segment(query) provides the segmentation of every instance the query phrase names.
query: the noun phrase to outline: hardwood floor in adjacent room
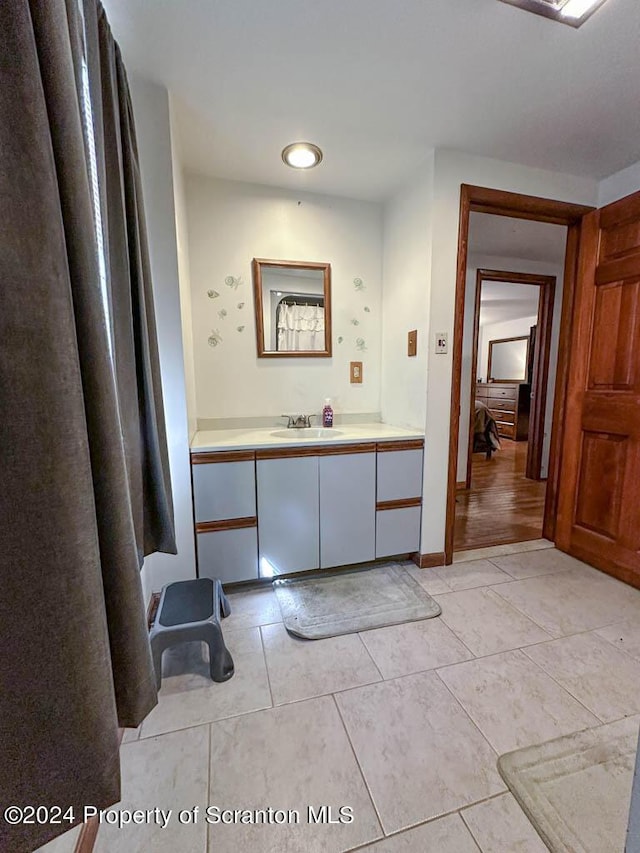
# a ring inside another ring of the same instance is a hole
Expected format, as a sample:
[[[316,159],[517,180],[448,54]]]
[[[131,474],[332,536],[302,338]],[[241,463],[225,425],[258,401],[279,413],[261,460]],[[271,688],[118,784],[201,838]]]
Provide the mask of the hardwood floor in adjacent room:
[[[480,453],[473,455],[471,489],[459,491],[457,495],[454,542],[455,551],[541,538],[545,498],[546,481],[536,481],[525,478],[527,443],[502,439],[502,447],[489,461]]]

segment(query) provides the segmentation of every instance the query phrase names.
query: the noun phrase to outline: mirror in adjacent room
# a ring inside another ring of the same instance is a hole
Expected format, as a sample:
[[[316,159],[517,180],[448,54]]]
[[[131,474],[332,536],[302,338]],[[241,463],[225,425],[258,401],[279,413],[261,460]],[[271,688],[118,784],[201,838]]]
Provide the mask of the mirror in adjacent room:
[[[530,335],[509,338],[489,340],[488,369],[488,382],[522,383],[527,381]]]
[[[256,322],[257,355],[261,358],[304,357],[331,357],[331,264],[306,262],[254,259],[252,265]]]

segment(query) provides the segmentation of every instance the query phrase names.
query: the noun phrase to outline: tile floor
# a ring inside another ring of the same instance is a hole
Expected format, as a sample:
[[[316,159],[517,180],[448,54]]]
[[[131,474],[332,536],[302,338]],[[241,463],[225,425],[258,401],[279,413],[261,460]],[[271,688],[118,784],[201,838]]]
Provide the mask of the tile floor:
[[[541,853],[546,849],[496,771],[496,758],[501,753],[640,712],[640,592],[558,552],[543,540],[460,554],[452,567],[426,570],[406,567],[441,604],[442,617],[318,641],[303,641],[286,634],[274,593],[269,589],[231,594],[232,614],[222,627],[236,664],[236,675],[226,684],[212,684],[200,645],[184,646],[165,654],[163,684],[158,705],[136,732],[128,732],[122,747],[123,808],[173,808],[170,826],[101,827],[96,853],[249,851],[253,853],[318,853],[357,850],[379,853]],[[196,823],[179,824],[176,810],[208,805],[234,809],[292,809],[300,812],[299,825],[209,824],[201,816]],[[307,806],[331,806],[333,819],[342,805],[353,809],[353,822],[314,824],[307,821]],[[61,838],[54,853],[68,853]]]

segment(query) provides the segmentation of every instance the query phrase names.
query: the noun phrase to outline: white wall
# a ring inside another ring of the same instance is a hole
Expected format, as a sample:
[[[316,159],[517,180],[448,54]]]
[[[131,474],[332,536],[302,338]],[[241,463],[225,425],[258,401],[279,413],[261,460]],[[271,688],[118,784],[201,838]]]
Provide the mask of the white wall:
[[[433,348],[435,334],[441,331],[448,332],[450,341],[453,334],[460,195],[461,184],[465,183],[584,204],[595,204],[597,197],[597,183],[590,179],[551,172],[440,149],[435,155],[433,219],[433,245],[431,271],[429,334],[429,349]],[[421,549],[423,553],[434,553],[443,551],[445,531],[452,365],[452,347],[446,355],[432,355],[428,366],[425,463],[425,509],[423,513]]]
[[[197,409],[198,419],[271,416],[277,421],[282,412],[303,413],[320,412],[325,397],[331,397],[336,413],[376,413],[380,411],[380,359],[382,247],[382,208],[378,204],[195,176],[186,177]],[[273,259],[328,262],[332,265],[332,318],[333,358],[258,359],[256,355],[255,321],[251,263],[253,257]],[[363,385],[349,384],[349,361],[363,361]],[[222,338],[215,347],[207,342],[214,329]],[[231,276],[243,281],[236,289],[224,283]],[[361,278],[366,289],[358,292],[354,285],[354,279]],[[363,339],[366,350],[358,351],[357,338]],[[221,295],[212,299],[206,294],[211,289]]]
[[[382,364],[381,402],[383,421],[402,426],[424,428],[426,409],[426,381],[428,350],[427,332],[430,282],[433,178],[433,152],[408,185],[401,188],[387,203],[384,210]],[[418,349],[416,357],[407,357],[407,332],[418,329]]]
[[[178,555],[155,554],[145,559],[142,576],[145,598],[168,582],[195,576],[195,567],[185,379],[183,352],[180,298],[178,282],[178,251],[176,241],[176,212],[174,204],[173,176],[168,94],[163,87],[137,77],[130,79],[138,141],[151,265],[172,486]]]
[[[172,149],[172,168],[174,195],[176,236],[183,351],[189,440],[195,434],[197,427],[197,420],[195,386],[195,371],[193,349],[193,336],[190,275],[186,202],[183,167],[181,161],[181,152],[176,124],[174,103],[170,97],[170,126]]]
[[[640,161],[610,176],[599,183],[598,190],[598,197],[597,206],[601,207],[640,190]]]

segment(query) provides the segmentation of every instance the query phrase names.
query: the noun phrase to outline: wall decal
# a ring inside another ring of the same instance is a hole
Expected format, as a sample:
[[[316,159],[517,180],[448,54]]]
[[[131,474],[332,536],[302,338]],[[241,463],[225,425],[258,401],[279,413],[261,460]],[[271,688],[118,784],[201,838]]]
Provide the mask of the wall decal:
[[[227,310],[223,308],[219,311],[218,312],[218,317],[222,319],[224,319],[227,315],[228,314]]]
[[[344,339],[343,336],[339,336],[337,339],[338,344],[340,344],[342,343]]]
[[[237,331],[240,332],[242,332],[245,328],[245,326],[243,325],[241,325],[237,327]]]
[[[362,291],[366,288],[364,283],[362,279],[358,277],[357,277],[353,279],[353,283],[356,291]]]
[[[220,296],[219,292],[215,290],[211,289],[207,291],[207,294],[209,298],[214,299]]]
[[[365,305],[364,310],[366,313],[370,313],[370,309],[367,305],[366,307]]]
[[[354,318],[351,320],[351,324],[355,326],[358,326],[360,322],[358,319]]]
[[[225,279],[225,284],[231,288],[235,290],[243,283],[242,277],[227,276]]]
[[[357,338],[355,344],[356,342],[356,347],[357,351],[362,352],[363,352],[367,351],[366,343],[364,339],[362,338]]]
[[[217,329],[213,329],[208,339],[208,343],[211,347],[215,347],[222,341],[222,337]]]
[[[244,302],[240,302],[237,304],[237,308],[241,310],[244,306],[245,304]]]

